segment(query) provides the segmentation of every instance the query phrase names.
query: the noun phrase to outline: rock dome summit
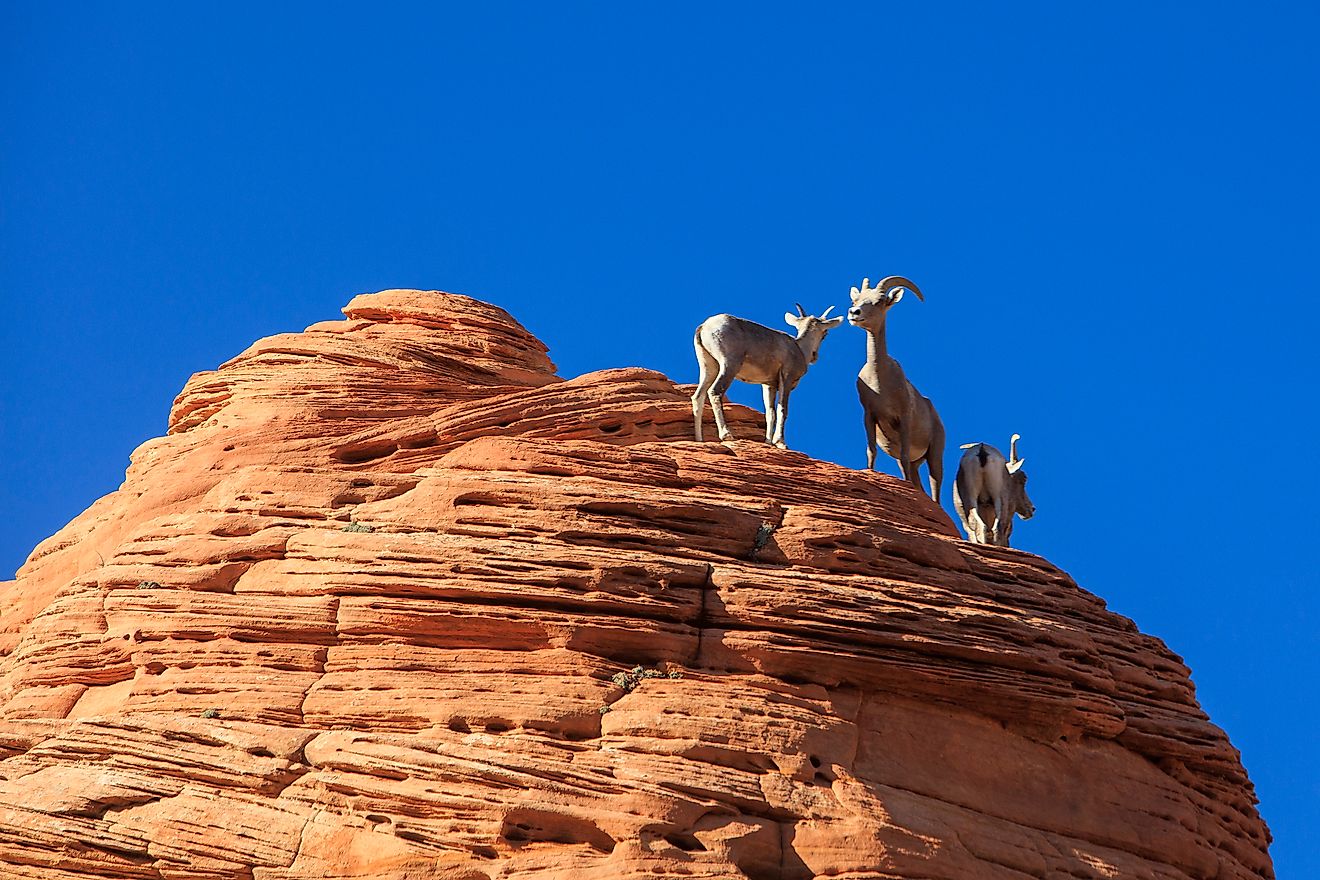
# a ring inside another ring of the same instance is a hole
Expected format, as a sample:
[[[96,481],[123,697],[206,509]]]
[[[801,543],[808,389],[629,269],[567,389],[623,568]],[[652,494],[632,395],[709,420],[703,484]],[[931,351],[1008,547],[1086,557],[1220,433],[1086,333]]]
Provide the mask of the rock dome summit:
[[[916,486],[885,475],[848,469],[755,441],[693,443],[690,387],[637,367],[559,379],[543,345],[503,310],[460,295],[397,289],[353,298],[341,319],[265,339],[215,370],[194,375],[174,403],[167,434],[137,448],[123,484],[36,548],[0,597],[0,877],[36,880],[323,880],[616,880],[622,878],[1006,880],[1084,878],[1215,880],[1273,877],[1266,830],[1236,749],[1203,712],[1181,659],[1037,555],[961,540],[949,519]],[[761,415],[729,405],[735,437],[763,436]]]

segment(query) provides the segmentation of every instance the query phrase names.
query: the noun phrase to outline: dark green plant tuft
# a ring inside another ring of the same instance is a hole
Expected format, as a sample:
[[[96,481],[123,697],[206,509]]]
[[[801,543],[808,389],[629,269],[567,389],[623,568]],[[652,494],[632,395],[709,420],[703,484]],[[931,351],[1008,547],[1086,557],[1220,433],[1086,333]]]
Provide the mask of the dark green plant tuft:
[[[209,719],[219,718],[220,714],[219,709],[213,708],[209,708],[201,713],[201,717]]]
[[[673,679],[683,677],[680,670],[671,670],[667,673],[659,669],[647,668],[639,665],[626,672],[619,672],[612,676],[611,681],[626,693],[631,692],[639,686],[641,682],[648,679],[665,678]]]
[[[367,524],[354,521],[344,526],[340,529],[345,532],[366,533],[374,532],[376,528]]]
[[[753,546],[749,554],[749,558],[754,561],[758,555],[768,544],[777,527],[775,524],[768,522],[763,522],[758,528],[753,542]]]

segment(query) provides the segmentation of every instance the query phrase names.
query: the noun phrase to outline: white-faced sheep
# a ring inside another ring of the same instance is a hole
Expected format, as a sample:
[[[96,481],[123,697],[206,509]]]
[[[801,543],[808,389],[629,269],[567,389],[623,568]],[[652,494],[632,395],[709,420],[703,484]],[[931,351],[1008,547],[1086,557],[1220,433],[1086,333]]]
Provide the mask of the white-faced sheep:
[[[692,400],[696,440],[703,440],[702,423],[705,399],[710,398],[720,440],[732,440],[723,409],[723,398],[734,379],[763,386],[766,415],[766,441],[785,449],[784,432],[790,394],[817,358],[820,344],[827,333],[842,322],[842,317],[828,318],[831,307],[818,317],[809,315],[797,304],[798,316],[785,312],[785,321],[796,330],[796,337],[747,320],[724,314],[711,316],[695,329],[694,346],[700,369],[700,379]]]
[[[848,313],[848,321],[868,332],[867,361],[858,375],[857,388],[863,411],[867,446],[867,469],[874,469],[877,444],[899,463],[904,477],[915,485],[920,485],[919,467],[924,461],[929,471],[931,497],[938,503],[941,491],[945,437],[943,424],[931,401],[921,395],[907,378],[900,364],[887,353],[886,318],[888,310],[900,301],[906,288],[924,301],[924,297],[915,284],[903,276],[884,277],[873,289],[865,278],[861,288],[851,288],[852,304]]]

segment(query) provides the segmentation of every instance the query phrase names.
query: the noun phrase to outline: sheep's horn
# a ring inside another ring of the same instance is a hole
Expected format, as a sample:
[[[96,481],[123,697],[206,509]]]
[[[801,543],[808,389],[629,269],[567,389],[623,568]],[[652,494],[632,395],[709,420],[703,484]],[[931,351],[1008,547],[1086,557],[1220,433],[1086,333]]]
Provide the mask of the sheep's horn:
[[[806,317],[806,313],[800,303],[795,303],[796,309],[797,307],[799,317]]]
[[[834,305],[830,305],[820,317],[822,321],[823,320],[828,317],[829,313],[834,309]]]
[[[1010,445],[1010,461],[1018,461],[1018,456],[1016,448],[1017,441],[1020,439],[1020,434],[1014,433],[1011,438]]]
[[[883,279],[878,283],[877,287],[882,293],[887,292],[891,289],[901,287],[908,289],[924,302],[924,296],[918,287],[909,279],[903,276],[895,275],[891,275]]]

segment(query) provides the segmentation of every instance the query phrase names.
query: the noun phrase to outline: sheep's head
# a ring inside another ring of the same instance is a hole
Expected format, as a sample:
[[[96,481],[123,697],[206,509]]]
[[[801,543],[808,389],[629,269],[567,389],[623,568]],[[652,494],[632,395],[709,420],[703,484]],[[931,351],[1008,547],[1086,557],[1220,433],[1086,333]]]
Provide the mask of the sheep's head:
[[[1035,508],[1026,492],[1027,474],[1022,470],[1026,459],[1018,457],[1016,445],[1021,436],[1013,433],[1010,444],[1010,459],[1006,464],[1016,512],[1019,517],[1025,520],[1031,518],[1035,512]]]
[[[814,364],[818,358],[818,352],[821,343],[830,330],[836,327],[843,321],[843,317],[828,318],[829,313],[833,310],[833,306],[828,307],[820,317],[807,315],[800,304],[795,303],[798,313],[795,317],[790,311],[785,313],[785,321],[795,329],[798,343],[809,364]]]
[[[851,289],[852,304],[848,313],[848,320],[852,324],[876,333],[884,328],[886,311],[902,299],[904,290],[910,290],[920,299],[924,301],[924,297],[918,287],[906,277],[894,275],[884,278],[874,287],[870,287],[869,278],[863,279],[861,288],[855,287]]]

